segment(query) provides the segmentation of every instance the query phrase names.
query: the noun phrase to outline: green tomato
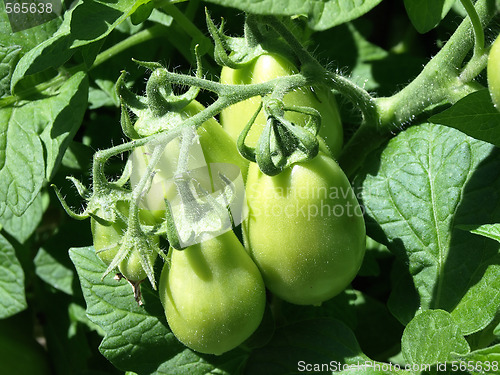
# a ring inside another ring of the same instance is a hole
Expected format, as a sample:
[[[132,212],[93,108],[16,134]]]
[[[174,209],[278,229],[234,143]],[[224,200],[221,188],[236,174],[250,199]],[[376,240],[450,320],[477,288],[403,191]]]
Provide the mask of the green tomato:
[[[248,163],[239,153],[234,141],[215,119],[211,118],[200,126],[197,130],[202,151],[202,155],[190,155],[194,167],[202,167],[211,163],[227,163],[236,165],[241,171],[242,177],[246,177]],[[152,212],[159,224],[164,220],[165,210],[164,199],[176,194],[172,189],[176,186],[165,183],[172,178],[176,168],[180,145],[179,141],[171,141],[166,147],[155,169],[155,174],[150,189],[143,199],[142,203],[144,207]],[[132,154],[132,173],[130,179],[132,187],[138,183],[146,168],[152,153],[144,146],[135,149]],[[188,118],[200,112],[205,108],[199,102],[193,101],[184,108],[182,118]]]
[[[263,317],[265,306],[265,287],[258,269],[232,231],[228,231],[217,237],[189,247],[181,251],[171,249],[171,264],[166,264],[162,272],[159,288],[160,298],[165,309],[166,318],[173,333],[186,346],[198,352],[219,355],[236,347],[245,341],[258,327]]]
[[[487,69],[487,74],[489,90],[491,95],[492,100],[496,108],[500,111],[500,37],[497,37],[491,48],[489,55]]]
[[[322,123],[319,135],[324,139],[333,156],[337,157],[341,151],[343,140],[343,131],[336,101],[332,93],[318,86],[314,90],[303,88],[287,93],[284,97],[284,104],[289,106],[294,105],[312,107],[319,111],[322,119]],[[220,82],[226,84],[248,84],[265,82],[279,77],[286,76],[297,72],[296,67],[285,58],[277,54],[263,54],[245,67],[236,70],[228,67],[222,67]],[[254,97],[235,104],[221,111],[220,121],[224,129],[236,140],[245,126],[256,112],[261,101],[261,97]],[[266,118],[263,110],[261,110],[247,137],[246,142],[248,146],[254,147],[266,123]],[[288,111],[284,114],[286,119],[298,125],[304,126],[310,117],[300,113]]]
[[[126,223],[118,221],[109,225],[105,225],[100,223],[91,217],[91,229],[93,238],[94,248],[98,257],[108,266],[109,266],[117,254],[119,250],[123,237],[127,229]],[[147,275],[141,264],[139,252],[134,249],[125,259],[121,261],[118,267],[119,271],[125,278],[131,282],[138,282],[145,279]],[[140,216],[142,221],[148,224],[152,224],[153,220],[147,211],[141,211]],[[151,250],[149,257],[152,265],[156,259],[157,255],[156,251]],[[124,214],[128,214],[128,206],[122,206]],[[159,239],[155,237],[156,244],[159,244]]]
[[[248,174],[246,190],[249,213],[243,227],[245,244],[250,254],[259,268],[268,289],[283,300],[300,305],[318,305],[336,295],[346,288],[356,275],[361,265],[365,250],[365,227],[362,212],[346,176],[334,160],[321,152],[314,159],[293,165],[276,176],[267,176],[260,171],[255,163],[251,163]]]

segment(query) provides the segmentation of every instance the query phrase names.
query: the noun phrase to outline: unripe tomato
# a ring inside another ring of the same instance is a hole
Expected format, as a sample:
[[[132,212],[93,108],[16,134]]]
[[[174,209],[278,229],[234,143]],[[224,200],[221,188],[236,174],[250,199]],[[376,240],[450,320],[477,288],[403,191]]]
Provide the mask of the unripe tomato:
[[[497,37],[491,48],[489,55],[487,69],[487,74],[489,90],[491,95],[492,100],[496,108],[500,111],[500,37]]]
[[[322,88],[314,88],[314,92],[310,89],[302,88],[288,93],[284,97],[284,104],[288,106],[295,105],[312,107],[319,111],[322,119],[321,123],[320,136],[325,139],[326,143],[334,157],[338,156],[342,147],[343,139],[343,131],[336,101],[332,93]],[[228,67],[222,67],[220,82],[226,84],[248,84],[265,82],[279,77],[286,76],[297,72],[296,67],[285,58],[277,54],[263,54],[245,67],[236,70]],[[223,128],[236,140],[245,126],[255,113],[261,101],[261,97],[254,97],[235,104],[223,110],[220,119]],[[248,146],[254,147],[266,123],[266,118],[263,110],[261,110],[247,137],[246,142]],[[286,119],[298,125],[305,125],[309,118],[306,114],[288,111],[284,114]]]
[[[190,159],[193,163],[193,167],[202,167],[207,163],[227,163],[236,165],[241,171],[243,179],[246,177],[247,167],[247,161],[239,154],[234,141],[215,119],[211,118],[200,126],[197,131],[203,155],[190,155]],[[172,178],[176,168],[180,146],[179,142],[173,141],[168,144],[155,169],[156,173],[149,191],[143,198],[144,207],[153,213],[158,222],[162,222],[164,219],[165,209],[164,200],[169,194],[168,189],[174,185],[167,186],[165,182]],[[132,174],[130,178],[132,187],[138,183],[144,172],[151,156],[151,152],[145,147],[139,147],[134,150],[131,156],[132,160]],[[182,117],[187,118],[201,112],[204,108],[198,101],[193,101],[183,109]]]
[[[262,319],[265,306],[265,287],[259,271],[233,232],[229,231],[217,237],[189,247],[181,251],[171,250],[171,264],[166,263],[161,275],[159,294],[164,307],[167,320],[174,335],[186,346],[198,352],[219,355],[237,347],[255,331]]]
[[[289,302],[301,305],[318,304],[331,298],[344,290],[356,275],[361,265],[365,250],[365,227],[362,212],[347,178],[335,161],[321,152],[314,159],[293,165],[276,176],[267,176],[260,171],[255,163],[250,163],[246,191],[249,210],[247,220],[242,224],[246,247],[259,268],[268,289],[277,296]]]
[[[103,225],[93,218],[91,218],[91,228],[95,250],[98,257],[108,266],[118,253],[121,243],[123,237],[127,228],[126,223],[118,221],[110,225]],[[141,264],[139,253],[134,249],[118,266],[120,273],[128,280],[132,282],[138,282],[148,277]],[[143,220],[148,224],[152,224],[152,220],[148,211],[142,211],[140,215]],[[152,249],[149,255],[152,265],[158,254]],[[160,240],[154,236],[153,240],[158,244]],[[123,211],[128,215],[128,207],[125,207]]]

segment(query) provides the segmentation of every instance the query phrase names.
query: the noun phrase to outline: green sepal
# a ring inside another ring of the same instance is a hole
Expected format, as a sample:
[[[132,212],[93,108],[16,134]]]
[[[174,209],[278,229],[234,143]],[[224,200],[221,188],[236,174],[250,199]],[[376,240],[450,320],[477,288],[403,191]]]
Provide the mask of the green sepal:
[[[177,250],[182,250],[186,247],[181,246],[179,236],[174,221],[169,201],[165,200],[166,211],[165,212],[165,219],[160,228],[159,233],[165,233],[171,247]]]
[[[276,132],[276,124],[275,119],[269,117],[264,128],[264,129],[259,138],[256,147],[256,161],[261,171],[265,174],[271,176],[277,175],[281,172],[286,161],[284,157],[282,147],[276,145],[281,143],[278,132]],[[274,147],[271,143],[273,139]]]
[[[247,146],[245,142],[249,132],[263,106],[261,101],[259,106],[240,134],[237,140],[237,146],[238,150],[243,157],[252,162],[256,162],[256,155],[254,147]]]
[[[270,176],[278,174],[285,168],[295,163],[305,161],[313,158],[319,153],[319,142],[317,136],[319,130],[321,118],[319,112],[311,108],[298,106],[290,107],[285,107],[281,101],[273,99],[269,99],[266,104],[266,110],[268,117],[265,127],[258,140],[255,152],[256,154],[256,161],[261,171]],[[309,116],[308,121],[305,126],[299,126],[285,119],[284,115],[286,111],[291,111],[303,113]]]
[[[58,199],[66,213],[72,218],[78,220],[84,220],[88,218],[89,216],[88,212],[85,210],[81,213],[74,212],[72,208],[70,208],[60,191],[55,184],[51,184],[51,186],[54,190]]]
[[[88,199],[91,195],[90,191],[77,179],[71,176],[66,176],[66,179],[72,182],[76,188],[80,196],[85,199]]]
[[[137,139],[141,138],[141,137],[134,128],[127,109],[121,97],[120,96],[121,106],[121,116],[120,121],[122,129],[124,135],[130,139]]]
[[[254,27],[245,28],[245,37],[241,38],[236,38],[225,35],[223,31],[224,27],[224,20],[221,18],[221,24],[218,29],[211,18],[207,8],[206,11],[206,21],[209,32],[214,42],[214,58],[218,65],[225,66],[235,69],[242,68],[257,57],[266,52],[261,46],[259,40],[251,31]]]
[[[115,85],[115,91],[121,103],[122,103],[133,112],[136,116],[140,115],[143,111],[147,109],[147,104],[144,98],[135,94],[129,90],[125,83],[125,77],[128,73],[126,71],[122,71]]]
[[[149,62],[133,60],[138,64],[152,71],[146,85],[146,97],[147,107],[154,117],[162,117],[171,112],[180,112],[192,101],[196,98],[200,90],[199,87],[192,86],[184,94],[178,95],[174,94],[173,88],[168,79],[168,71],[161,64],[154,62]],[[195,52],[197,66],[196,77],[201,78],[203,74],[202,70],[201,59],[199,52],[199,46],[195,45]]]

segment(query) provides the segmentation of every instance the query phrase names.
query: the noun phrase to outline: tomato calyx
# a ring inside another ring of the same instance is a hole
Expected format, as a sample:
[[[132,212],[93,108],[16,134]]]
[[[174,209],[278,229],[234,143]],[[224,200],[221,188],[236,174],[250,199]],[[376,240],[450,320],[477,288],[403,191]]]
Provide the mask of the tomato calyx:
[[[120,100],[121,106],[121,124],[124,134],[131,139],[137,139],[145,137],[180,126],[184,120],[183,111],[198,95],[200,88],[192,85],[185,93],[179,95],[175,94],[171,83],[168,79],[168,71],[160,63],[133,60],[139,65],[152,71],[146,85],[146,96],[137,95],[128,88],[125,82],[126,72],[122,72],[115,86],[116,93]],[[202,75],[201,59],[196,45],[195,52],[197,63],[196,77],[201,79]],[[134,125],[130,117],[129,110],[138,118]]]
[[[240,38],[231,37],[224,34],[224,20],[222,19],[219,28],[216,27],[207,9],[206,11],[206,20],[207,26],[214,43],[214,58],[218,65],[230,67],[234,69],[240,68],[244,66],[260,55],[265,52],[260,43],[262,36],[254,26],[251,21],[251,17],[247,17],[245,24],[244,37]]]
[[[244,26],[244,33],[243,37],[231,37],[224,34],[224,19],[221,19],[221,24],[217,28],[206,9],[206,21],[208,29],[214,43],[214,58],[218,65],[238,69],[244,67],[263,54],[269,53],[271,51],[278,51],[293,60],[295,60],[290,53],[290,48],[273,28],[269,28],[264,24],[259,16],[250,14],[246,15]]]
[[[240,134],[237,144],[240,153],[249,160],[258,164],[260,170],[264,173],[271,176],[279,174],[285,168],[294,163],[305,161],[313,158],[319,153],[319,142],[317,137],[321,123],[321,115],[315,108],[300,106],[285,106],[282,100],[269,97],[265,97],[252,118]],[[267,116],[267,121],[255,147],[250,147],[245,144],[246,137],[263,105]],[[302,127],[284,118],[287,111],[302,113],[309,117],[307,123]]]

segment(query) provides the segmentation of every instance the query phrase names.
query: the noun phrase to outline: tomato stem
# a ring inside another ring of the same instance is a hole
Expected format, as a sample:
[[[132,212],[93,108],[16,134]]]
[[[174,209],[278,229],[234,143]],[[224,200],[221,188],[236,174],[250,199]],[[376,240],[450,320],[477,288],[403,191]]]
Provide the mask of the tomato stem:
[[[288,28],[274,17],[264,17],[263,20],[270,25],[282,36],[301,62],[301,71],[308,79],[311,85],[318,84],[323,84],[333,91],[337,91],[349,99],[355,106],[359,108],[363,116],[365,122],[374,126],[379,126],[379,119],[373,97],[365,90],[348,79],[336,73],[327,70],[308,52],[300,42]]]
[[[418,115],[438,104],[452,104],[469,94],[477,90],[481,87],[471,81],[486,67],[486,60],[482,54],[474,56],[463,69],[463,63],[469,52],[474,45],[474,38],[470,33],[471,21],[466,17],[443,48],[438,53],[424,68],[420,74],[405,88],[391,97],[378,98],[375,100],[380,118],[380,126],[382,131],[391,131],[396,130],[409,123]],[[495,3],[491,0],[479,0],[475,7],[478,17],[483,25],[487,24],[494,14],[493,9]]]
[[[482,24],[478,14],[471,0],[460,0],[465,9],[469,17],[472,24],[475,36],[475,44],[474,55],[479,55],[483,54],[484,50],[484,32]]]

